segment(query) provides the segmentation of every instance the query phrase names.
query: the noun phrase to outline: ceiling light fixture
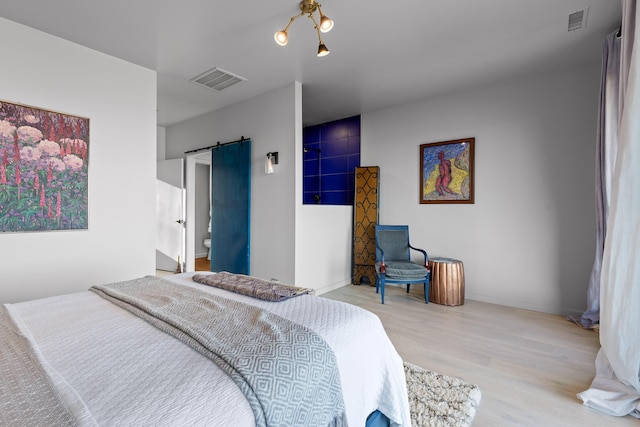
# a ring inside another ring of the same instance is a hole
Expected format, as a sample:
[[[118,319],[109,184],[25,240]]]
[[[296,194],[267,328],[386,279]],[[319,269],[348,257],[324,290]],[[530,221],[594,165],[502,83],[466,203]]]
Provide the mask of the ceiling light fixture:
[[[330,52],[324,43],[321,37],[321,32],[325,33],[331,30],[334,24],[332,20],[322,13],[321,4],[313,0],[303,0],[298,4],[301,11],[298,15],[292,16],[287,26],[282,30],[275,33],[274,38],[277,44],[284,47],[288,42],[288,32],[289,28],[296,19],[306,14],[313,22],[318,35],[319,43],[317,57],[327,56]],[[313,13],[318,11],[319,17],[319,24],[313,14]]]

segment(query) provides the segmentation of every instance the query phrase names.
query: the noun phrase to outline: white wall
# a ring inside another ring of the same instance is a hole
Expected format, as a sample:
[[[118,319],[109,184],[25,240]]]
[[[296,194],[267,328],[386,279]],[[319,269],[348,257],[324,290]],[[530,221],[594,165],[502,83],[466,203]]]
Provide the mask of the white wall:
[[[160,161],[165,160],[166,135],[166,128],[159,126],[157,126],[157,160]]]
[[[251,204],[250,251],[251,255],[250,268],[251,275],[267,279],[276,278],[282,282],[294,283],[294,230],[295,214],[294,197],[296,166],[294,154],[295,146],[302,146],[301,139],[296,142],[295,123],[302,118],[296,116],[296,93],[301,92],[300,83],[293,83],[284,87],[271,91],[248,100],[166,128],[166,159],[183,157],[186,151],[235,140],[242,136],[252,139]],[[279,163],[275,174],[269,175],[264,174],[264,161],[267,152],[279,151]]]
[[[296,285],[314,288],[318,295],[351,283],[352,247],[352,208],[348,206],[314,205],[304,205],[300,202],[297,206],[296,223]]]
[[[90,285],[121,280],[154,273],[155,263],[154,255],[155,237],[154,221],[148,220],[155,217],[156,98],[156,75],[153,71],[139,67],[75,44],[0,18],[0,56],[3,62],[0,92],[5,100],[90,118],[89,187],[89,230],[79,231],[20,233],[7,233],[0,235],[0,264],[3,268],[0,283],[0,302],[14,302],[87,289]]]
[[[302,145],[303,133],[302,119],[296,125],[296,135],[300,143],[296,145],[296,186],[295,190],[296,204],[296,221],[295,226],[296,234],[295,285],[313,288],[320,294],[351,283],[352,247],[352,207],[348,206],[316,205],[303,205],[303,179],[302,175],[303,161],[303,149]],[[302,118],[302,94],[300,94],[299,109],[296,113]]]
[[[430,256],[448,256],[464,261],[467,298],[546,312],[564,314],[582,312],[586,307],[586,290],[593,261],[595,242],[594,184],[595,142],[600,65],[596,65],[542,75],[517,78],[497,84],[362,115],[362,164],[381,166],[381,197],[380,222],[387,224],[409,224],[412,243],[428,250]],[[475,137],[475,205],[419,205],[419,144]]]

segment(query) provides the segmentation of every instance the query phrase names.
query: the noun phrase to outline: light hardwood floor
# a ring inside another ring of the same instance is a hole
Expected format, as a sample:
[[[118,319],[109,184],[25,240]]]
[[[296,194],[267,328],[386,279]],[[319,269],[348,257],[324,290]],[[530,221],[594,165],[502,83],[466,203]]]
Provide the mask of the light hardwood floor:
[[[210,261],[205,257],[201,258],[195,258],[195,271],[210,271]],[[156,270],[156,276],[163,277],[170,276],[176,273],[175,271]]]
[[[417,286],[413,286],[409,295],[404,288],[388,286],[385,293],[385,304],[382,305],[374,287],[348,285],[321,296],[357,305],[379,315],[389,337],[404,360],[439,373],[460,378],[481,387],[482,397],[473,425],[481,427],[516,426],[550,427],[555,426],[640,426],[640,420],[629,416],[620,418],[603,415],[583,405],[576,394],[588,388],[595,373],[594,361],[599,347],[597,332],[582,329],[563,317],[468,300],[461,306],[453,307],[424,303],[424,292]]]
[[[195,271],[210,271],[210,261],[205,257],[201,258],[196,258],[195,261]]]

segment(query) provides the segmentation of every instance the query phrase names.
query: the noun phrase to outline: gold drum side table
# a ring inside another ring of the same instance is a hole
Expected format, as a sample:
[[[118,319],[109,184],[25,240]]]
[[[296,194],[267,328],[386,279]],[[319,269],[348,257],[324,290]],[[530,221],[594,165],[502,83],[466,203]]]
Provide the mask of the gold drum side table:
[[[465,282],[463,262],[449,258],[438,258],[429,259],[428,264],[430,268],[431,272],[429,291],[429,301],[438,304],[452,306],[464,305]]]

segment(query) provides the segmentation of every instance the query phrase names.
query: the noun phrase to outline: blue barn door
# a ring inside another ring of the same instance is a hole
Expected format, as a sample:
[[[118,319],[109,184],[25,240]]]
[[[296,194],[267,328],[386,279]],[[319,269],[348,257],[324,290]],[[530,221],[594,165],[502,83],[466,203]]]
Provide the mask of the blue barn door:
[[[251,140],[244,141],[219,146],[212,150],[211,211],[211,271],[217,272],[224,271],[239,274],[250,275],[250,193],[251,171]]]

